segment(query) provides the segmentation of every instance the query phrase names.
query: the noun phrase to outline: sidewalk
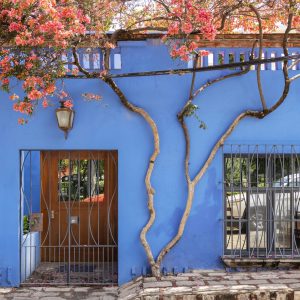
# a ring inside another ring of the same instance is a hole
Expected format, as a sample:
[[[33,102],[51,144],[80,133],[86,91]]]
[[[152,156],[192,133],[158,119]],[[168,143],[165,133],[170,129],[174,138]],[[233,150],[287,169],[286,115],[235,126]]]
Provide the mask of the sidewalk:
[[[99,287],[71,287],[65,286],[63,287],[23,287],[10,289],[8,288],[0,288],[0,300],[6,299],[23,300],[36,300],[40,299],[47,300],[62,300],[66,299],[79,300],[85,299],[94,300],[102,299],[100,300],[113,300],[118,299],[118,287],[107,287],[103,288]]]
[[[76,299],[105,300],[121,299],[126,300],[221,300],[246,300],[250,299],[265,300],[269,299],[276,300],[300,300],[300,270],[285,271],[243,272],[239,272],[231,273],[219,271],[194,271],[190,273],[185,273],[174,276],[165,276],[158,280],[152,277],[140,277],[129,283],[119,288],[113,287],[32,287],[12,289],[0,289],[0,299],[10,299],[21,300],[30,299],[35,300],[39,299],[48,300]]]

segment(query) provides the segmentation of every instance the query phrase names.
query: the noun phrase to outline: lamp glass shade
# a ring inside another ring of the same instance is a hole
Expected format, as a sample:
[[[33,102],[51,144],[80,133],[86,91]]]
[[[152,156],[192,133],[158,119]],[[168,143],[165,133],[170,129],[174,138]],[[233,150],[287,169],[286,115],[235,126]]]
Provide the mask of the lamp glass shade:
[[[72,128],[73,124],[74,117],[74,113],[73,110],[66,108],[61,108],[56,110],[56,113],[58,124],[59,127],[64,130],[68,130]]]

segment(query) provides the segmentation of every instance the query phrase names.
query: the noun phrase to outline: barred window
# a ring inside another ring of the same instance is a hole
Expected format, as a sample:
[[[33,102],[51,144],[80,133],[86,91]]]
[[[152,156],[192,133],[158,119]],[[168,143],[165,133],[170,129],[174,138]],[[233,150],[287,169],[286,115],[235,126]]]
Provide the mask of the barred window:
[[[224,255],[232,257],[262,257],[266,258],[285,257],[299,257],[300,239],[300,154],[294,150],[299,150],[293,146],[283,149],[283,146],[263,146],[243,147],[231,147],[231,151],[224,154],[224,171],[225,225],[225,247]]]

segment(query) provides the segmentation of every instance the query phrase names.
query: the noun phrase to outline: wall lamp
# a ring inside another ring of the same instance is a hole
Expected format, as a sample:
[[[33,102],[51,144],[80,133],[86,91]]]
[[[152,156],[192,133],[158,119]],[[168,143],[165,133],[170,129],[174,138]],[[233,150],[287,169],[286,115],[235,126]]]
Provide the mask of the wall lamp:
[[[69,130],[71,130],[73,126],[73,124],[75,113],[70,107],[65,107],[65,101],[60,101],[60,107],[56,109],[56,114],[58,125],[59,128],[64,131],[65,137],[66,140],[68,135]]]

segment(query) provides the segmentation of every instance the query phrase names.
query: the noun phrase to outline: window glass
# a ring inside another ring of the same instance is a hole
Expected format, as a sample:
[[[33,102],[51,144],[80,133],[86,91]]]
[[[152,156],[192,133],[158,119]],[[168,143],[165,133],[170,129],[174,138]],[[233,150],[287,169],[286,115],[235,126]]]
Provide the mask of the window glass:
[[[247,158],[241,157],[226,157],[225,160],[225,182],[227,186],[232,188],[237,187],[246,187],[247,185]]]
[[[246,214],[247,200],[247,196],[246,192],[238,193],[240,192],[227,192],[226,195],[226,207],[227,219],[237,220],[241,219],[245,219],[247,218]]]
[[[58,163],[58,179],[59,201],[69,201],[92,202],[100,202],[104,201],[104,160],[89,160],[85,159],[79,160],[65,159],[61,159]]]
[[[229,250],[236,250],[234,249],[246,251],[247,249],[247,226],[248,226],[247,222],[243,221],[239,222],[233,221],[227,221],[226,224],[226,249]]]
[[[259,192],[255,193],[250,193],[249,200],[249,214],[248,212],[249,220],[249,248],[265,248],[267,245],[266,231],[267,229],[267,194],[263,192]]]
[[[267,165],[267,159],[264,157],[260,157],[255,154],[249,158],[249,171],[250,175],[249,176],[251,181],[250,184],[251,187],[266,187],[267,177],[266,169]]]
[[[233,153],[224,157],[224,180],[226,213],[225,222],[225,228],[226,236],[225,240],[226,248],[231,254],[238,255],[248,255],[260,257],[275,255],[285,255],[286,251],[294,250],[299,252],[300,242],[300,155],[296,154],[284,154],[277,152],[272,148],[274,152],[261,154],[255,153],[239,154]]]
[[[292,186],[293,184],[293,178],[292,165],[291,156],[287,157],[279,156],[276,155],[274,159],[273,168],[273,186],[276,187],[281,187]]]

